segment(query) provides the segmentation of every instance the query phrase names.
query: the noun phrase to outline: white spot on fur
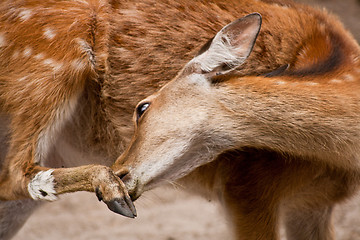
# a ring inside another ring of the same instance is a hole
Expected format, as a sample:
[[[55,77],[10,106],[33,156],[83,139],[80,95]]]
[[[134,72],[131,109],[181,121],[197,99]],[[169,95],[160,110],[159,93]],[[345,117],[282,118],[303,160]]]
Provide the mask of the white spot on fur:
[[[54,65],[55,61],[52,59],[46,59],[42,62],[46,65],[50,65],[50,66]]]
[[[73,0],[76,2],[82,3],[86,5],[89,5],[89,2],[85,0]]]
[[[342,83],[342,80],[337,79],[333,79],[329,81],[329,83],[333,83],[337,84]]]
[[[32,52],[32,48],[28,47],[26,47],[23,52],[23,56],[26,57],[27,57],[31,56]]]
[[[140,15],[141,17],[141,13],[139,13],[139,10],[138,10],[134,8],[135,9],[121,9],[119,10],[121,13],[122,14],[128,18],[134,19],[139,18]]]
[[[45,55],[42,53],[38,53],[40,54],[37,54],[33,57],[37,60],[41,60],[44,59]]]
[[[62,68],[63,64],[56,61],[50,58],[43,60],[43,63],[46,65],[50,66],[56,71],[60,70]]]
[[[26,20],[30,19],[30,18],[32,15],[32,11],[28,9],[25,9],[21,11],[18,16],[19,16],[19,17],[22,21],[26,21]]]
[[[61,107],[57,109],[55,113],[55,117],[45,130],[42,131],[39,135],[36,152],[35,157],[35,163],[42,165],[44,159],[46,159],[48,154],[57,138],[59,132],[67,121],[71,118],[76,108],[78,100],[78,96],[74,96],[74,97]]]
[[[346,74],[344,77],[344,80],[348,82],[353,82],[354,81],[354,77],[350,74]]]
[[[54,170],[52,169],[45,171],[41,171],[35,175],[35,176],[30,182],[28,185],[28,191],[31,197],[35,200],[44,200],[53,201],[57,200],[55,188],[54,176],[52,174]]]
[[[284,81],[276,81],[275,84],[278,85],[284,85],[287,83]]]
[[[20,53],[18,50],[15,50],[13,53],[12,58],[15,59],[19,57]]]
[[[54,30],[48,27],[47,26],[44,30],[44,33],[43,34],[46,39],[51,40],[56,36],[56,34]]]
[[[19,77],[18,81],[21,82],[26,80],[27,79],[29,78],[26,76],[24,76],[20,78]]]
[[[319,84],[320,83],[314,82],[306,82],[305,85],[310,86],[315,86]]]
[[[281,5],[274,3],[276,4],[272,4],[275,5],[277,7],[285,9],[288,9],[289,7],[285,5]]]
[[[76,59],[72,61],[71,64],[72,68],[73,68],[77,71],[83,70],[86,66],[86,62],[85,64],[84,60],[80,59]]]
[[[4,47],[6,44],[6,39],[4,34],[2,33],[0,33],[0,47]]]

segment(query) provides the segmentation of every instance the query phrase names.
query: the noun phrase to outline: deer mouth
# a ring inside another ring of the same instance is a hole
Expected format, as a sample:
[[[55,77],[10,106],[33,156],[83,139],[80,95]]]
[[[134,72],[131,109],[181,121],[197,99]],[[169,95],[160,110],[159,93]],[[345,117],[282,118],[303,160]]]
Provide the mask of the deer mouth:
[[[120,178],[123,182],[124,183],[130,197],[132,201],[136,201],[141,195],[143,191],[140,183],[138,179],[133,174],[129,173],[126,174],[118,177],[120,177]]]

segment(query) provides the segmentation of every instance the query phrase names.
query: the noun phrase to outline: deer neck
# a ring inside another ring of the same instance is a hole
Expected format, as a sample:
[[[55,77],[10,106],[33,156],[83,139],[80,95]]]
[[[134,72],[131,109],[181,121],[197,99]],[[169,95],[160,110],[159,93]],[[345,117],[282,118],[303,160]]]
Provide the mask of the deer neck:
[[[360,106],[359,81],[360,69],[359,65],[348,72],[321,78],[316,76],[304,78],[295,78],[288,76],[269,78],[257,77],[233,78],[218,86],[217,90],[218,102],[226,112],[220,115],[227,117],[221,122],[228,122],[229,129],[223,131],[233,138],[234,148],[247,146],[259,148],[266,148],[281,152],[304,157],[314,157],[320,159],[344,159],[336,163],[345,167],[350,166],[349,161],[355,161],[358,156],[360,137],[360,129],[359,118]]]

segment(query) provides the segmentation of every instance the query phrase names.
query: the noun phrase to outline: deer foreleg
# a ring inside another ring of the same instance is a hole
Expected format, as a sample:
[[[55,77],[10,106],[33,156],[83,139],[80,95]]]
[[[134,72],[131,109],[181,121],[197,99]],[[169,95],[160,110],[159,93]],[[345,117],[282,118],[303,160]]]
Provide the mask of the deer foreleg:
[[[50,168],[42,167],[33,163],[33,161],[27,162],[22,161],[23,165],[19,166],[15,165],[11,165],[3,175],[0,182],[0,200],[15,200],[29,198],[37,200],[45,200],[52,201],[56,200],[58,195],[78,191],[83,191],[96,192],[98,198],[106,203],[110,210],[129,217],[136,217],[136,211],[123,183],[113,172],[109,167],[98,165],[88,165],[71,168]]]

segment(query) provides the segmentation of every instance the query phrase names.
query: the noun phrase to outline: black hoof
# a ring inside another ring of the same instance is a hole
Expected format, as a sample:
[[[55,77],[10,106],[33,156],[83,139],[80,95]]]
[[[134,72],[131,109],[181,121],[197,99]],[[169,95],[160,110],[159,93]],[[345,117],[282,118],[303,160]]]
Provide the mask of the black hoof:
[[[137,215],[135,207],[131,200],[129,198],[125,197],[126,198],[118,199],[118,198],[108,202],[105,202],[109,209],[114,212],[130,218],[135,218]]]

